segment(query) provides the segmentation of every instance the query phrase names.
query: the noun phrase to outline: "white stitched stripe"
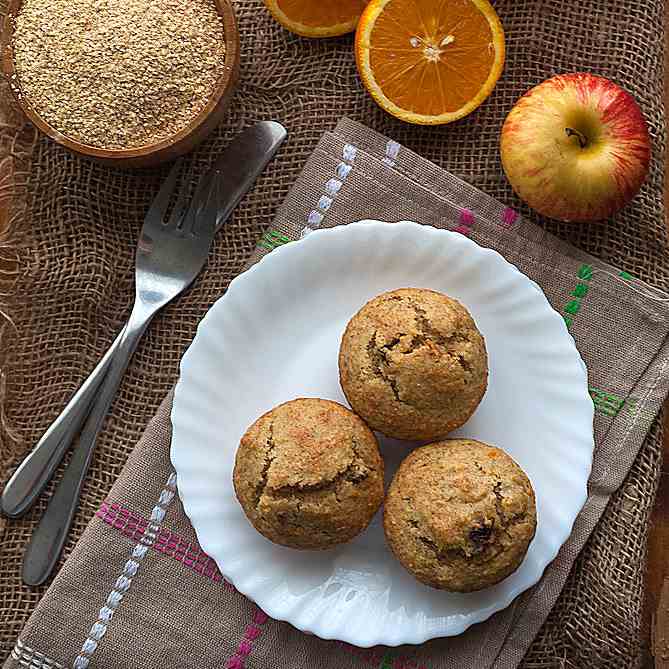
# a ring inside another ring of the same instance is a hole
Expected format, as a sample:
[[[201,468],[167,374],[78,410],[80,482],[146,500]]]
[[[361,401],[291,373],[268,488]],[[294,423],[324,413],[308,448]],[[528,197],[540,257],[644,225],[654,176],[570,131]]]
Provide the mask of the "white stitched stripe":
[[[99,616],[99,620],[105,622],[109,622],[113,616],[113,610],[107,606],[100,609]]]
[[[32,669],[64,669],[63,665],[50,658],[44,654],[35,650],[23,643],[19,637],[16,642],[14,647],[11,652],[10,656],[22,666]]]
[[[336,173],[339,178],[343,180],[347,178],[349,174],[352,169],[352,166],[342,162],[338,165],[336,169]]]
[[[44,664],[40,661],[36,659],[28,660],[27,659],[20,657],[15,658],[21,667],[25,667],[27,669],[50,669],[55,665],[50,665]]]
[[[345,161],[350,162],[354,162],[357,152],[357,148],[350,144],[346,144],[343,148],[343,157]]]
[[[325,189],[328,195],[334,198],[341,188],[344,183],[338,179],[332,178],[325,184]]]
[[[312,210],[309,215],[308,220],[309,226],[316,227],[320,225],[324,217],[321,213],[315,210]]]
[[[133,548],[130,559],[126,561],[122,572],[116,580],[113,588],[106,599],[105,605],[100,609],[98,619],[92,626],[79,654],[73,664],[74,669],[86,669],[89,665],[91,656],[95,653],[99,642],[105,634],[116,609],[122,600],[124,595],[131,587],[133,578],[137,573],[149,547],[153,544],[165,515],[167,507],[174,498],[176,490],[176,476],[173,472],[169,477],[164,488],[161,492],[157,503],[151,511],[151,521],[146,527],[139,541]]]
[[[91,630],[90,636],[97,641],[98,641],[103,637],[106,632],[106,626],[103,621],[94,624]]]
[[[151,513],[150,520],[155,522],[160,523],[164,520],[165,511],[159,507],[155,507]]]
[[[172,500],[174,496],[174,492],[169,490],[162,490],[159,500],[159,505],[164,506],[168,505]]]
[[[324,186],[325,194],[321,195],[317,204],[317,208],[310,211],[307,218],[307,226],[301,231],[301,238],[303,238],[316,228],[320,226],[324,218],[324,214],[328,212],[332,204],[334,199],[342,187],[343,183],[351,172],[357,153],[357,148],[350,144],[345,144],[342,150],[342,155],[343,161],[339,163],[335,169],[336,178],[330,178]]]
[[[89,655],[93,654],[97,647],[97,642],[89,637],[84,643],[82,647],[82,653],[85,653]]]
[[[148,549],[148,547],[143,545],[136,545],[133,550],[132,555],[133,558],[137,558],[142,559],[145,555]]]
[[[107,606],[113,610],[117,607],[120,602],[122,598],[122,594],[114,590],[108,595],[106,602]]]
[[[384,163],[390,166],[394,166],[400,150],[401,145],[393,140],[388,140],[386,147],[386,155],[383,160]]]
[[[322,210],[323,211],[327,211],[330,207],[333,201],[333,198],[326,196],[328,195],[323,195],[319,200],[318,204],[318,208]]]
[[[141,537],[140,543],[148,547],[154,543],[155,539],[155,533],[152,528],[154,526],[150,525],[145,529],[144,535]]]
[[[160,525],[155,522],[150,522],[145,529],[142,539],[141,543],[145,545],[152,545],[156,538],[158,530]]]
[[[130,560],[126,562],[125,568],[125,572],[131,576],[131,577],[135,575],[139,566],[139,563],[133,560]]]

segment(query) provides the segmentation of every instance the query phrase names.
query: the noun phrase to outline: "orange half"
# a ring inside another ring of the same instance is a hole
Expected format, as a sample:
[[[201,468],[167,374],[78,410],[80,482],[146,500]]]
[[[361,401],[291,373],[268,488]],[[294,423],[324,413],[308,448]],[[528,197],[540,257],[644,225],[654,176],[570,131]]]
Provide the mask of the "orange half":
[[[362,81],[372,96],[383,109],[401,119],[415,124],[436,125],[452,122],[472,112],[490,95],[502,72],[505,53],[504,32],[498,16],[488,0],[371,0],[359,20],[355,43],[356,59]]]
[[[366,0],[265,0],[265,4],[276,20],[289,30],[300,35],[310,37],[326,37],[342,35],[354,31],[359,18],[366,4]]]

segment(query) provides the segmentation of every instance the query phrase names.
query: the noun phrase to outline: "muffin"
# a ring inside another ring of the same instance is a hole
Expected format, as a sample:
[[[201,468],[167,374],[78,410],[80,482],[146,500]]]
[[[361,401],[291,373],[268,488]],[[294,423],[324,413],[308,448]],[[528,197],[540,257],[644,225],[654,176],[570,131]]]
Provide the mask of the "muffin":
[[[349,541],[365,529],[382,503],[384,467],[375,437],[361,419],[340,404],[322,399],[297,399],[276,407],[259,418],[244,434],[237,452],[233,476],[235,493],[246,515],[257,531],[273,542],[296,549],[324,549]]]
[[[435,588],[459,592],[477,591],[500,582],[519,567],[535,534],[536,526],[535,496],[530,482],[520,467],[502,450],[477,441],[458,439],[434,443],[415,450],[402,462],[391,484],[384,506],[384,530],[390,548],[406,570],[422,583]]]
[[[382,294],[368,302],[349,322],[342,339],[339,355],[339,372],[342,389],[354,411],[364,419],[371,428],[391,437],[408,440],[433,440],[442,437],[465,423],[477,408],[487,388],[487,355],[484,340],[466,308],[456,300],[432,290],[406,288]]]

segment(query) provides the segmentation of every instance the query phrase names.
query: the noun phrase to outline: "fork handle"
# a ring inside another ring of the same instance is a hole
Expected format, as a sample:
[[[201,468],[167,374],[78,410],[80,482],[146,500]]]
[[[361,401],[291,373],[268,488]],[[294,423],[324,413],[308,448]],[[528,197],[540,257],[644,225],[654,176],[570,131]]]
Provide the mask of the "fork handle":
[[[62,551],[76,508],[82,485],[90,463],[97,436],[112,403],[130,359],[139,341],[154,313],[135,307],[113,356],[108,370],[86,420],[78,443],[75,447],[70,460],[26,549],[23,562],[23,581],[29,585],[39,585],[48,578]]]
[[[123,332],[122,330],[94,369],[28,455],[24,459],[5,486],[0,501],[0,509],[3,514],[11,518],[18,518],[29,510],[55,472],[67,449],[80,429],[95,395],[109,367],[112,358],[119,346]]]

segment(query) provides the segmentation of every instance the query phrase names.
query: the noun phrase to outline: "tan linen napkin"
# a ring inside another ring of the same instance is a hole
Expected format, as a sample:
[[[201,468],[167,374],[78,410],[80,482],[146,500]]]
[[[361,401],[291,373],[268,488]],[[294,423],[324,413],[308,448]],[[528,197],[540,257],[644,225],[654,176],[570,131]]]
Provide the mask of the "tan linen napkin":
[[[623,271],[607,265],[548,234],[513,211],[393,141],[345,118],[332,133],[324,134],[251,261],[319,227],[341,225],[366,218],[394,221],[405,219],[461,232],[483,246],[495,248],[542,287],[553,307],[564,316],[587,365],[595,413],[596,450],[589,497],[569,539],[538,585],[519,597],[510,607],[456,638],[435,640],[418,647],[358,649],[335,641],[323,641],[270,619],[224,580],[211,559],[202,552],[176,493],[176,478],[169,462],[171,396],[166,399],[130,457],[122,474],[19,637],[6,667],[91,667],[128,668],[151,667],[355,669],[479,669],[516,667],[553,606],[576,558],[600,516],[612,492],[620,486],[669,389],[668,298]]]

